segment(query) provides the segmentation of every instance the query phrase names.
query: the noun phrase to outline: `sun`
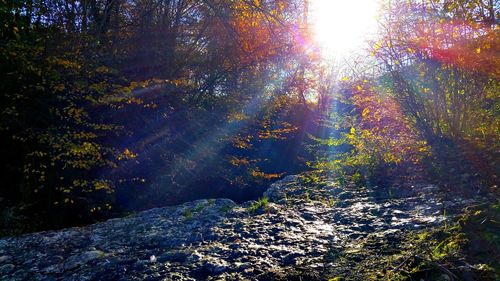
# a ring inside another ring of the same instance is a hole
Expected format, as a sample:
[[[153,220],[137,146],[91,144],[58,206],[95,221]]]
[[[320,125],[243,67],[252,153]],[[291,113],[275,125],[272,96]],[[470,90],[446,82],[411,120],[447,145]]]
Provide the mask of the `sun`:
[[[366,39],[376,30],[377,22],[376,18],[378,10],[378,0],[311,0],[309,10],[309,14],[310,22],[313,33],[313,37],[320,46],[325,57],[333,59],[341,59],[348,58],[352,53],[357,53],[361,50]]]

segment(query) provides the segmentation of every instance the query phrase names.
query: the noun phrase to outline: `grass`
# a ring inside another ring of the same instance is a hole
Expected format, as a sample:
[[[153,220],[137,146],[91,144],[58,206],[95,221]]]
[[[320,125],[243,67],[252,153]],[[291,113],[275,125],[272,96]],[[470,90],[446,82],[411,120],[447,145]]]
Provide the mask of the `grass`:
[[[253,213],[257,212],[260,209],[267,211],[269,206],[269,201],[268,197],[264,196],[265,197],[262,197],[252,203],[248,210]]]
[[[473,276],[473,280],[500,280],[500,263],[498,258],[500,254],[500,227],[498,223],[500,219],[500,204],[472,206],[467,208],[458,220],[449,224],[406,233],[401,236],[400,241],[382,240],[374,240],[373,243],[364,242],[359,253],[349,253],[345,251],[338,253],[332,252],[329,260],[333,260],[339,263],[335,270],[328,274],[331,280],[339,275],[349,280],[463,280],[465,276]],[[464,263],[471,266],[463,267]]]
[[[335,198],[329,197],[331,198],[321,198],[321,202],[330,208],[332,208],[336,205],[337,201],[336,202]]]

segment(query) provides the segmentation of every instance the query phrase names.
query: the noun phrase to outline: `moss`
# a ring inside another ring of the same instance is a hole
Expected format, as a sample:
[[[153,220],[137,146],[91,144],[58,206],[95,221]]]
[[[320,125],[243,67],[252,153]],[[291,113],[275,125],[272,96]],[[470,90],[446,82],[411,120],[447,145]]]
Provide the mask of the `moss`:
[[[302,199],[306,201],[306,202],[310,202],[311,200],[310,194],[308,190],[307,190],[303,193],[302,198]]]
[[[197,213],[203,210],[207,205],[202,203],[199,203],[194,207],[193,212]]]
[[[184,218],[187,220],[189,220],[193,218],[193,212],[190,208],[186,208],[183,213]]]
[[[225,205],[221,207],[220,210],[222,213],[226,213],[230,212],[233,208],[233,206],[229,205]]]

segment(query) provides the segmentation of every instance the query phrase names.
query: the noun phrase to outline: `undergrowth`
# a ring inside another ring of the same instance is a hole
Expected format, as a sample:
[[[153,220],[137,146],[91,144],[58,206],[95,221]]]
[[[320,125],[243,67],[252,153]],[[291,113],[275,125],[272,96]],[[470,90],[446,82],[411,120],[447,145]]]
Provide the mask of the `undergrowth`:
[[[249,212],[254,213],[261,209],[265,210],[266,212],[269,206],[269,201],[268,197],[264,196],[260,198],[252,203],[248,209]]]
[[[334,258],[351,267],[348,272],[338,272],[331,277],[343,275],[348,278],[368,280],[481,280],[489,281],[500,280],[500,203],[495,204],[472,206],[466,208],[461,216],[452,224],[407,233],[402,236],[401,241],[385,241],[383,245],[378,244],[374,247],[366,242],[360,252],[353,256],[343,253]]]

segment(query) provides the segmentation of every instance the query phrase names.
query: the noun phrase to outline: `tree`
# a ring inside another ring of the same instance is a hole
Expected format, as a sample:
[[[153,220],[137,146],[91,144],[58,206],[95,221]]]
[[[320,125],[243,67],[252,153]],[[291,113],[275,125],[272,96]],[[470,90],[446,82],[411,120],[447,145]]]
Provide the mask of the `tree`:
[[[386,7],[387,12],[383,22],[384,30],[380,39],[373,43],[373,53],[391,75],[388,85],[414,127],[418,129],[424,138],[434,149],[436,156],[441,155],[440,151],[447,151],[442,146],[449,142],[462,147],[462,151],[470,154],[460,156],[471,159],[472,165],[478,165],[492,177],[497,173],[493,159],[485,155],[489,153],[495,153],[498,141],[499,119],[491,105],[498,102],[498,75],[497,67],[499,63],[497,52],[498,31],[493,22],[498,14],[498,5],[490,1],[389,1]],[[447,162],[443,158],[438,162]],[[484,155],[483,150],[490,151]]]

